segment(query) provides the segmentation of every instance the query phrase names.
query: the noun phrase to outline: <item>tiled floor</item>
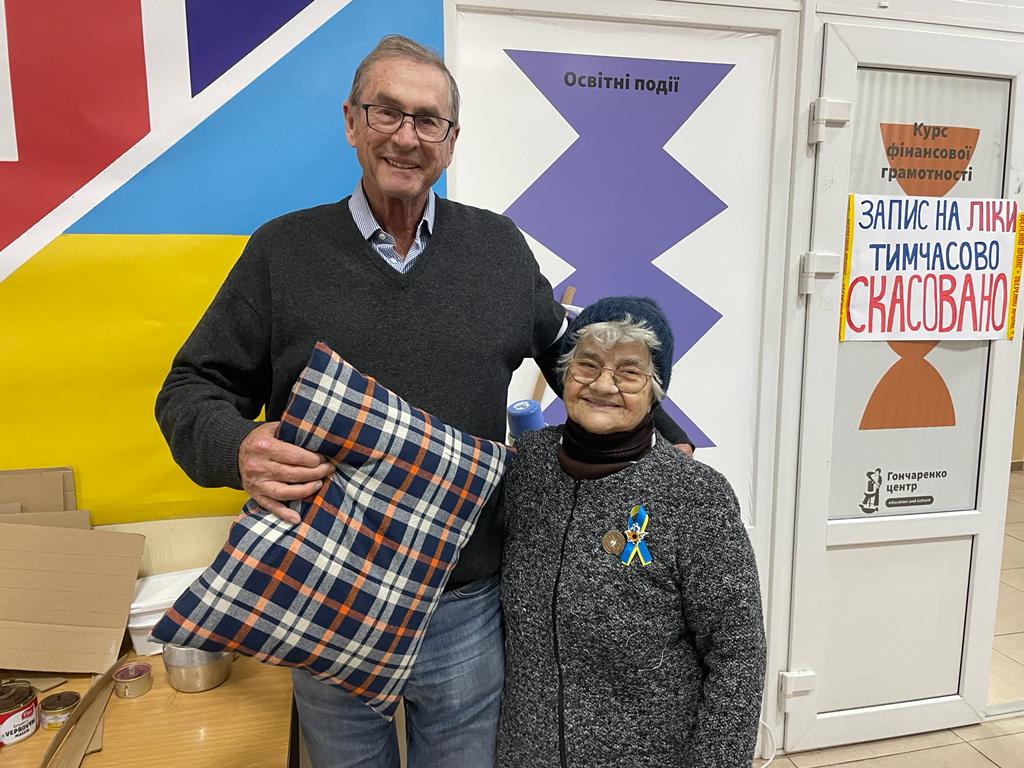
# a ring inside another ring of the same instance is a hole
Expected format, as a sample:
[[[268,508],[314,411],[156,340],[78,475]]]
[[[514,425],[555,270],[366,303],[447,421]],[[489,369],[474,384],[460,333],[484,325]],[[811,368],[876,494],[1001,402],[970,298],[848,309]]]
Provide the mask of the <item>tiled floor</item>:
[[[991,706],[1024,700],[1024,472],[1011,472],[1007,507],[1001,576],[988,700]],[[1017,746],[1019,765],[1024,766],[1024,735]]]
[[[1024,768],[1024,716],[991,721],[984,724],[899,738],[800,753],[776,757],[769,768],[915,768]],[[764,760],[754,760],[753,767],[757,768],[765,764]]]
[[[972,726],[886,740],[780,756],[771,763],[772,768],[956,768],[1024,768],[1024,717],[1014,717]],[[1024,702],[1024,472],[1012,472],[1010,481],[999,597],[988,701],[990,705]],[[754,768],[765,765],[765,760],[754,760]]]

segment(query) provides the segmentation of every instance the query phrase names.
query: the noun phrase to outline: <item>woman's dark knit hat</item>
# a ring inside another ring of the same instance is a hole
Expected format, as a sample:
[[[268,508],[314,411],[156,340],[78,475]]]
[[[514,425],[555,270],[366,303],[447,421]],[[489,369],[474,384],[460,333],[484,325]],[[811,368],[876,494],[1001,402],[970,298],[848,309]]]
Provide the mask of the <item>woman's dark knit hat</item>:
[[[567,353],[575,347],[579,333],[585,326],[600,322],[624,320],[628,314],[633,321],[644,323],[659,338],[660,346],[657,350],[651,350],[652,362],[658,374],[663,389],[667,391],[671,375],[674,350],[674,338],[667,319],[658,304],[652,298],[636,296],[624,296],[603,298],[586,307],[570,324],[566,337],[567,341],[563,353]]]

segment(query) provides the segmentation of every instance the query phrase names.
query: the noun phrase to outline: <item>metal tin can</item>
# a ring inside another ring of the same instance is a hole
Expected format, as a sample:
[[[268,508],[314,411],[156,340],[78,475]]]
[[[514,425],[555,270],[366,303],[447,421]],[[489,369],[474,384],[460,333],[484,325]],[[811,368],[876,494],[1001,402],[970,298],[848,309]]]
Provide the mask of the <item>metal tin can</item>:
[[[15,744],[32,735],[38,726],[38,705],[35,690],[32,685],[25,681],[15,680],[0,685],[0,747]]]
[[[59,730],[68,719],[81,700],[80,694],[73,691],[64,691],[49,695],[40,702],[41,728],[45,730]]]
[[[129,662],[116,669],[113,674],[114,692],[118,698],[133,698],[143,695],[151,689],[153,684],[150,665],[142,662]]]

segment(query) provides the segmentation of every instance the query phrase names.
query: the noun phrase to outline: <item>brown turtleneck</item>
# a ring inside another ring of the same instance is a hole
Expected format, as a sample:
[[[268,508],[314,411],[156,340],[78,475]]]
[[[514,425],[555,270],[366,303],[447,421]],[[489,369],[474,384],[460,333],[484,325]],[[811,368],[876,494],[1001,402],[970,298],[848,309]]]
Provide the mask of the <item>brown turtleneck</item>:
[[[633,430],[606,434],[592,434],[568,417],[562,428],[562,437],[558,452],[558,460],[562,469],[572,478],[578,480],[601,478],[622,470],[637,461],[652,448],[653,416],[650,412]]]

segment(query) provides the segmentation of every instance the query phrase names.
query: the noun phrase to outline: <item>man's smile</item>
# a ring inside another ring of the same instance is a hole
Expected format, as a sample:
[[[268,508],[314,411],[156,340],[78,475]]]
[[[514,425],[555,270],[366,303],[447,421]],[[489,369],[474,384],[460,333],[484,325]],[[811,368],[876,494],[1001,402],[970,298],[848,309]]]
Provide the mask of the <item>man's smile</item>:
[[[417,164],[406,161],[384,157],[385,162],[394,167],[401,170],[411,170],[417,168]]]

